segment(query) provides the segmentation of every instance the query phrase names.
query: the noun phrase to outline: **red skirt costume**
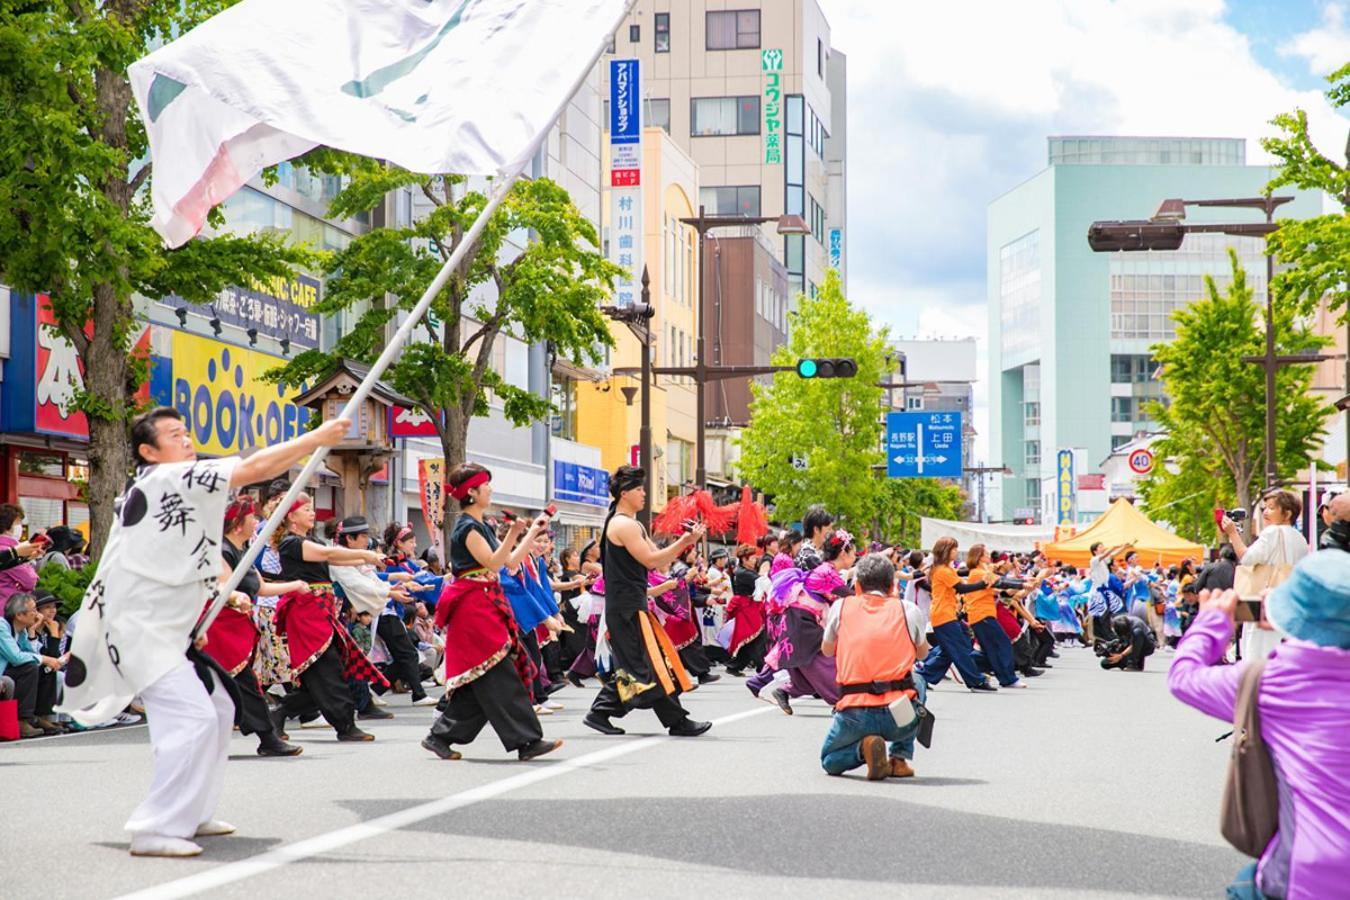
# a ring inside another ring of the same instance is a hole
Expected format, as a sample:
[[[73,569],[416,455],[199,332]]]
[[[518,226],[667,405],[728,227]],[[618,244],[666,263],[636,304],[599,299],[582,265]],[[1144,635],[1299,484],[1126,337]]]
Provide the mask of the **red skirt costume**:
[[[455,576],[455,580],[444,588],[435,610],[436,625],[446,631],[445,661],[446,689],[452,691],[477,679],[509,655],[518,674],[528,693],[537,675],[537,669],[521,641],[521,630],[495,575],[484,569],[474,569]]]
[[[700,638],[700,630],[690,595],[690,590],[686,581],[681,579],[673,590],[652,599],[652,607],[676,651],[686,648]],[[660,578],[653,573],[654,578]]]
[[[228,606],[224,606],[207,631],[207,643],[203,649],[213,659],[232,677],[238,675],[252,661],[260,633],[251,616]]]
[[[765,617],[763,603],[754,600],[752,596],[734,595],[725,608],[725,619],[733,622],[732,636],[727,651],[733,658],[743,648],[763,632],[765,627]]]
[[[304,591],[292,592],[281,597],[276,608],[275,625],[287,642],[293,675],[303,683],[303,673],[320,657],[333,641],[337,640],[344,667],[344,677],[348,680],[365,681],[376,687],[388,688],[388,681],[368,659],[338,620],[336,598],[330,583],[313,583]]]

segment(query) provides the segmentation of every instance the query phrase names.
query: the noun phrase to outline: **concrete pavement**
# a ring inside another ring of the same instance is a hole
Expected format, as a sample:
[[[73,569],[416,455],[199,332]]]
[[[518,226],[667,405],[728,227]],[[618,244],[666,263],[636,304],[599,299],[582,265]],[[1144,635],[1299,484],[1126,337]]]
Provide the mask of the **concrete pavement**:
[[[868,783],[858,773],[835,779],[822,773],[817,756],[830,716],[820,701],[798,701],[794,717],[751,700],[741,680],[727,677],[684,698],[694,717],[718,720],[710,734],[694,739],[666,738],[651,712],[635,712],[622,722],[631,734],[611,739],[588,730],[579,721],[595,691],[570,688],[556,695],[568,708],[544,719],[546,734],[567,740],[562,751],[531,763],[517,763],[487,730],[459,762],[442,762],[418,747],[435,710],[409,708],[406,695],[389,700],[395,720],[362,724],[378,736],[372,745],[337,744],[328,729],[289,729],[306,751],[299,759],[258,759],[253,739],[236,736],[219,816],[240,826],[239,835],[205,840],[206,854],[193,860],[132,859],[121,826],[149,782],[150,756],[143,727],[0,746],[0,765],[12,798],[34,798],[29,813],[6,817],[6,892],[13,896],[114,897],[145,889],[145,897],[278,895],[296,898],[369,895],[503,897],[687,896],[708,893],[744,897],[1196,897],[1217,896],[1243,861],[1218,835],[1216,817],[1228,746],[1213,740],[1227,728],[1174,702],[1165,690],[1165,653],[1144,673],[1102,672],[1089,651],[1068,648],[1052,670],[1025,690],[975,696],[947,682],[929,696],[938,719],[933,750],[918,749],[917,779]]]

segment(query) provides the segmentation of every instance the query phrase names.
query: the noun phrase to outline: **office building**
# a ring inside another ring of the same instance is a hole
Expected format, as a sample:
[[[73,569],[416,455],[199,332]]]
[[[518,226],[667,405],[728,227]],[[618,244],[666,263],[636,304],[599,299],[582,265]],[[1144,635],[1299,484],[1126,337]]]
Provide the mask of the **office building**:
[[[1246,166],[1243,139],[1197,138],[1050,137],[1047,167],[989,204],[987,238],[991,455],[1014,472],[1003,480],[995,518],[1050,519],[1056,507],[1056,452],[1075,449],[1092,468],[1151,425],[1143,409],[1147,401],[1163,396],[1149,347],[1176,337],[1171,312],[1203,296],[1203,278],[1210,274],[1221,287],[1229,281],[1228,247],[1236,250],[1259,304],[1266,300],[1264,240],[1213,234],[1190,235],[1176,252],[1093,253],[1085,237],[1093,220],[1149,219],[1166,198],[1211,199],[1260,196],[1274,173],[1268,166]],[[1260,219],[1259,210],[1188,207],[1187,222],[1248,222]],[[1297,199],[1279,209],[1280,218],[1301,218],[1321,213],[1318,194],[1282,188]],[[1099,511],[1078,504],[1077,519],[1087,522]]]

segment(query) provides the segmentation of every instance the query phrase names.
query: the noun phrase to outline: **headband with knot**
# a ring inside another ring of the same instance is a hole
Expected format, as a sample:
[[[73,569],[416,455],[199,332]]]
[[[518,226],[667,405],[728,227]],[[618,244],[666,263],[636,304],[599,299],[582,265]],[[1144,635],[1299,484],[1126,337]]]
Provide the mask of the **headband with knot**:
[[[469,491],[491,480],[491,474],[486,469],[475,473],[459,484],[451,487],[449,493],[455,500],[462,501],[467,498]]]
[[[609,487],[612,498],[618,499],[625,492],[645,485],[645,471],[639,467],[629,467],[620,470],[611,478]]]

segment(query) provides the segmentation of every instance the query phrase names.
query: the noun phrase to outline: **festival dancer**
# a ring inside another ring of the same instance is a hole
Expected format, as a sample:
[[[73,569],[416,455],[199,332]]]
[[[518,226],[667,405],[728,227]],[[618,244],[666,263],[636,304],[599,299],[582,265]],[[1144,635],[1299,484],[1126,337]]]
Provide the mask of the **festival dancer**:
[[[192,631],[210,594],[218,590],[222,569],[220,551],[229,489],[275,477],[318,449],[340,443],[352,424],[344,418],[332,420],[296,439],[256,452],[245,461],[235,457],[198,461],[188,429],[177,410],[162,406],[137,417],[129,434],[138,469],[116,508],[115,520],[94,579],[85,594],[67,668],[64,711],[84,725],[95,725],[116,715],[139,693],[147,711],[155,767],[149,794],[127,821],[132,855],[182,857],[202,853],[193,836],[230,834],[234,827],[215,818],[235,712],[223,676],[201,653],[189,658]]]
[[[577,601],[577,617],[586,627],[583,649],[569,667],[566,676],[569,683],[576,687],[584,687],[584,679],[598,676],[595,654],[597,647],[600,623],[604,608],[604,584],[599,560],[600,550],[598,541],[591,540],[581,550],[581,574],[586,579],[584,588]]]
[[[275,730],[284,738],[285,720],[320,712],[342,742],[369,742],[375,737],[355,725],[355,708],[348,681],[366,681],[375,687],[388,688],[388,682],[365,655],[338,618],[338,607],[329,566],[376,565],[383,561],[379,552],[318,543],[305,537],[313,529],[315,514],[312,498],[302,492],[293,503],[271,540],[281,559],[283,578],[304,582],[305,589],[284,595],[278,604],[275,619],[278,631],[286,638],[296,689],[284,697],[272,715]]]
[[[935,542],[932,554],[933,560],[928,577],[931,594],[930,622],[936,645],[924,660],[913,667],[931,687],[940,682],[951,666],[955,665],[965,686],[973,692],[992,692],[998,689],[989,684],[973,660],[971,642],[958,617],[958,596],[982,590],[990,586],[984,582],[963,583],[952,564],[957,552],[957,541],[949,537],[942,537]]]
[[[503,543],[482,518],[492,499],[491,472],[475,462],[456,465],[447,478],[447,495],[459,503],[462,512],[451,531],[446,557],[455,580],[445,588],[436,606],[436,624],[446,631],[445,665],[448,702],[421,745],[446,761],[463,758],[453,745],[470,743],[490,723],[507,752],[515,751],[522,762],[558,749],[562,740],[546,741],[529,693],[536,674],[535,665],[522,641],[522,631],[501,588],[498,574],[503,568],[519,566],[537,535],[548,527],[547,516],[537,517],[522,538],[525,522],[517,517],[509,526]]]
[[[274,730],[266,700],[257,682],[253,665],[261,634],[250,613],[260,596],[278,597],[306,587],[303,582],[263,582],[252,567],[239,582],[238,590],[248,597],[248,604],[232,597],[208,629],[205,650],[233,679],[237,687],[238,725],[243,735],[256,734],[259,742],[257,755],[283,757],[300,755],[303,748],[283,741]],[[222,552],[228,575],[237,567],[244,554],[244,548],[255,533],[258,518],[252,497],[243,493],[225,511]]]
[[[711,672],[711,662],[704,651],[698,613],[693,601],[693,567],[698,549],[692,545],[683,551],[671,566],[669,574],[677,583],[673,589],[655,599],[662,625],[677,650],[686,669],[702,685],[720,680],[720,674]]]
[[[546,593],[542,590],[541,571],[532,552],[540,547],[540,538],[545,532],[541,532],[526,542],[527,551],[517,564],[503,566],[498,575],[501,588],[510,605],[521,634],[521,640],[534,666],[535,676],[530,688],[536,714],[545,715],[561,708],[560,704],[547,704],[546,699],[551,690],[543,665],[542,644],[554,639],[561,629],[561,620],[551,590]]]
[[[820,548],[823,561],[803,576],[798,586],[791,591],[785,604],[786,638],[780,644],[777,666],[790,671],[791,684],[800,695],[816,695],[833,708],[840,698],[834,660],[820,653],[826,615],[831,604],[850,593],[840,573],[852,567],[857,559],[853,536],[843,529],[836,529],[823,538]]]
[[[994,585],[996,578],[992,570],[993,562],[985,544],[975,544],[967,552],[966,562],[969,573],[965,583],[985,585],[965,595],[964,599],[968,623],[1001,686],[1005,688],[1026,688],[1026,683],[1020,680],[1014,667],[1014,656],[1011,642],[996,618],[997,608]]]
[[[673,736],[697,736],[707,731],[712,723],[693,721],[675,698],[693,686],[668,636],[648,610],[649,569],[663,569],[705,534],[704,526],[698,524],[667,547],[658,550],[636,518],[646,501],[644,469],[621,465],[609,483],[612,502],[601,533],[602,559],[606,585],[605,625],[614,667],[614,677],[601,689],[583,722],[603,734],[623,734],[624,730],[610,723],[612,718],[625,716],[631,708],[650,708]]]
[[[749,544],[738,546],[736,553],[738,564],[732,575],[733,596],[726,609],[726,619],[734,624],[727,651],[731,658],[727,671],[734,676],[743,676],[746,668],[758,670],[763,663],[765,638],[763,604],[755,598],[757,578],[755,570],[751,567],[756,561],[757,549]]]

